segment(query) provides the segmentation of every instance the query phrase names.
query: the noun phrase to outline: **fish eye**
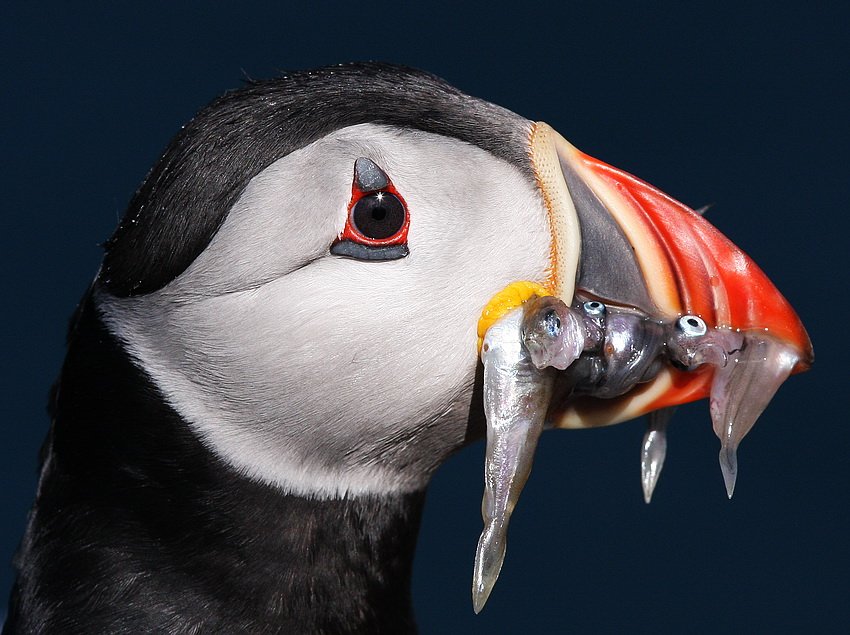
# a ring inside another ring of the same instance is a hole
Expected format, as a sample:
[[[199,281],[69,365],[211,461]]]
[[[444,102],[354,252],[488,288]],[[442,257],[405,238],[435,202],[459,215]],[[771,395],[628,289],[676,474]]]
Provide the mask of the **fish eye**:
[[[684,315],[677,319],[676,326],[685,336],[695,337],[705,335],[707,332],[707,325],[699,316],[693,315]]]
[[[559,317],[554,309],[547,311],[543,319],[543,323],[546,333],[551,337],[555,337],[561,332],[561,322]]]
[[[586,314],[596,317],[604,316],[607,311],[606,305],[601,302],[597,301],[588,301],[583,304],[583,308]]]

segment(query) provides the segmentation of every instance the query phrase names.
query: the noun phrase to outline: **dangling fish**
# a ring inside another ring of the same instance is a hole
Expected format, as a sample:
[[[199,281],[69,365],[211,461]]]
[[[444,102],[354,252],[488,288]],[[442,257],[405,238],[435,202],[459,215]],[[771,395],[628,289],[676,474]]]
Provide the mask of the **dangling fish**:
[[[740,442],[749,431],[781,385],[790,375],[801,358],[800,352],[790,345],[760,331],[743,332],[719,328],[709,329],[700,316],[686,315],[675,321],[668,340],[668,347],[671,360],[688,370],[694,370],[704,364],[713,368],[710,398],[710,409],[714,432],[721,441],[720,462],[728,497],[732,498],[737,478],[737,449]]]
[[[483,529],[476,552],[473,580],[473,603],[476,614],[482,609],[498,577],[505,556],[507,527],[513,510],[530,473],[537,444],[551,399],[556,369],[564,370],[578,358],[584,348],[585,334],[580,318],[561,301],[553,297],[533,297],[526,303],[511,311],[487,330],[481,349],[481,358],[484,365],[484,405],[487,423],[487,443],[484,475],[485,489],[482,504]]]

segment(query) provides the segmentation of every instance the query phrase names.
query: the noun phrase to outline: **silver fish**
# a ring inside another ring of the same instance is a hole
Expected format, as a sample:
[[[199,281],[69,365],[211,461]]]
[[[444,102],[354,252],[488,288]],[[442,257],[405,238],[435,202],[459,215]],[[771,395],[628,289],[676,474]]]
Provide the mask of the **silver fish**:
[[[477,546],[473,578],[473,603],[476,614],[483,608],[499,575],[505,556],[508,524],[512,513],[530,473],[538,440],[543,429],[546,413],[552,397],[556,369],[566,369],[582,352],[588,339],[581,317],[555,297],[533,298],[492,325],[484,337],[481,354],[484,370],[484,405],[487,423],[487,443],[484,475],[485,489],[482,504],[484,527]]]
[[[483,395],[487,426],[486,456],[484,474],[485,488],[482,503],[483,530],[479,539],[475,559],[472,590],[474,611],[478,614],[482,610],[499,575],[505,557],[507,529],[513,510],[530,473],[536,447],[551,398],[555,371],[551,368],[537,368],[522,341],[521,331],[525,310],[520,306],[498,321],[487,331],[482,345],[481,358],[484,365]]]

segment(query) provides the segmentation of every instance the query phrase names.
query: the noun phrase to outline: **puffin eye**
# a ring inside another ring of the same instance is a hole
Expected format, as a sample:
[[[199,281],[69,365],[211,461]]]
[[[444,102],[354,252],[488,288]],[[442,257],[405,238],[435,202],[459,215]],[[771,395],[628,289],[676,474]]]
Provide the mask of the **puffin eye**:
[[[395,188],[385,172],[368,158],[362,157],[356,160],[353,186],[347,221],[343,232],[330,248],[332,254],[364,260],[389,260],[402,258],[408,255],[407,237],[410,221],[406,203]]]
[[[388,192],[379,192],[367,195],[357,201],[351,211],[351,221],[354,229],[367,239],[380,240],[390,238],[398,233],[405,224],[406,216],[405,207],[396,195]]]
[[[705,335],[707,331],[707,325],[701,318],[695,315],[684,315],[679,318],[676,323],[677,328],[686,336],[695,337]]]

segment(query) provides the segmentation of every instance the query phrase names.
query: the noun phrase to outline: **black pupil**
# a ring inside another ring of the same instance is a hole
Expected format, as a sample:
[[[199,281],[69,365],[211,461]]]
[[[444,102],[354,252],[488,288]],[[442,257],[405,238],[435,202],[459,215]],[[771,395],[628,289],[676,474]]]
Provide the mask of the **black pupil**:
[[[695,328],[699,326],[699,322],[695,319],[694,318],[690,318],[686,321],[690,326]]]
[[[352,211],[352,221],[357,231],[367,238],[376,239],[386,239],[398,233],[405,221],[405,209],[401,201],[395,195],[385,192],[379,192],[362,197],[355,205]]]

